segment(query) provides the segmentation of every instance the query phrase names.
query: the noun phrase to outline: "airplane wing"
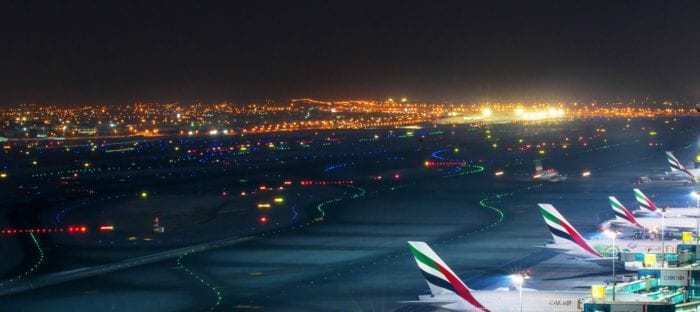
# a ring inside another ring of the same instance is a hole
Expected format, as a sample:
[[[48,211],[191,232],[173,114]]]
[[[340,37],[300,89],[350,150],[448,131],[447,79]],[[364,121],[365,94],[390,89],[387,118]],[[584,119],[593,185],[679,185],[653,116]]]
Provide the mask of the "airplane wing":
[[[565,248],[554,247],[556,246],[540,245],[535,245],[531,247],[538,248],[540,248],[564,253],[569,250]]]
[[[455,300],[437,299],[424,299],[422,300],[416,300],[402,301],[398,301],[399,303],[410,304],[428,304],[433,305],[450,304],[459,302],[459,300]]]
[[[582,259],[582,260],[593,263],[600,264],[608,264],[614,261],[618,260],[618,258],[616,257],[610,257],[594,258],[590,257],[592,258],[586,258]]]

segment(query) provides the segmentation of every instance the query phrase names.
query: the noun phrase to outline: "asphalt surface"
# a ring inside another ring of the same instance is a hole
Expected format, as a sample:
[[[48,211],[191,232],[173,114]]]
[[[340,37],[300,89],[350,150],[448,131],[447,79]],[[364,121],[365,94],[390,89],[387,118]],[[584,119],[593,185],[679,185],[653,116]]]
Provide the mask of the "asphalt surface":
[[[613,215],[607,205],[607,196],[615,195],[629,205],[633,202],[631,191],[633,181],[647,170],[663,170],[665,163],[661,147],[649,147],[646,137],[622,135],[606,144],[548,156],[544,165],[555,167],[571,177],[563,183],[535,183],[516,174],[531,171],[531,162],[504,153],[485,157],[483,149],[465,150],[469,143],[454,139],[437,142],[431,148],[416,152],[415,159],[442,157],[465,160],[473,164],[462,170],[436,170],[425,174],[420,161],[408,161],[395,165],[344,166],[323,175],[336,178],[381,174],[387,177],[400,169],[404,173],[401,181],[379,185],[367,183],[353,187],[338,187],[338,191],[311,206],[308,219],[294,226],[244,238],[236,237],[132,257],[73,271],[34,275],[6,285],[1,291],[4,310],[13,311],[126,311],[227,311],[234,310],[299,311],[428,311],[426,307],[400,303],[428,291],[406,247],[407,240],[426,240],[470,287],[477,289],[508,287],[507,274],[528,269],[532,276],[526,287],[541,289],[581,289],[609,279],[608,269],[562,256],[538,247],[550,238],[535,207],[538,202],[552,202],[586,237],[595,234],[597,224]],[[658,201],[681,206],[688,202],[689,187],[675,188],[652,187],[644,189]],[[667,139],[667,146],[689,155],[693,148],[682,149],[695,139],[694,128]],[[502,177],[494,177],[493,170],[503,168],[507,173]],[[582,169],[592,170],[592,177],[585,178],[579,176]],[[461,151],[452,152],[459,144]]]

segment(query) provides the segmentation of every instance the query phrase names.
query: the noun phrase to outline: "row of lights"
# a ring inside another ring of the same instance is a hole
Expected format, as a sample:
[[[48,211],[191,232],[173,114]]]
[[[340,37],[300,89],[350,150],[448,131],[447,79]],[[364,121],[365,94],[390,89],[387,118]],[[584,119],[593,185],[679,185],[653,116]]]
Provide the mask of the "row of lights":
[[[74,225],[64,228],[34,228],[16,229],[12,228],[0,229],[0,235],[11,235],[27,233],[43,234],[52,233],[86,234],[89,230],[88,227],[83,225]],[[113,232],[115,228],[114,225],[102,225],[97,228],[99,232]]]
[[[301,180],[300,183],[301,186],[322,185],[347,185],[352,184],[355,182],[352,180]]]
[[[29,228],[19,229],[9,228],[0,230],[0,234],[5,235],[10,235],[28,233],[35,233],[39,234],[50,233],[59,233],[66,232],[72,234],[81,233],[87,233],[88,229],[86,226],[70,226],[66,228]]]
[[[587,170],[586,170],[581,173],[581,177],[585,177],[584,178],[592,176],[591,175],[591,171]],[[494,172],[494,176],[495,176],[499,177],[504,175],[506,173],[502,170],[498,170]],[[534,178],[539,178],[543,175],[539,174],[537,174],[532,177]]]
[[[464,166],[466,165],[466,161],[459,161],[453,160],[441,161],[429,160],[424,162],[424,166],[430,168],[436,168],[453,167]]]

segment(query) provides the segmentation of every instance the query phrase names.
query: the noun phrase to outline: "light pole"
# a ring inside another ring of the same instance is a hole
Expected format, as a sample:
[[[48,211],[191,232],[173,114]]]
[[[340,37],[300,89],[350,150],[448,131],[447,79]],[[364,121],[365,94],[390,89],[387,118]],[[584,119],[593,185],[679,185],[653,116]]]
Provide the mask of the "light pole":
[[[612,292],[612,301],[615,302],[616,289],[616,273],[615,266],[617,258],[616,257],[617,253],[615,244],[617,235],[618,233],[614,231],[610,230],[605,230],[605,235],[612,239],[612,248],[613,252],[612,261],[612,283],[613,287]]]
[[[661,243],[662,251],[661,256],[662,254],[662,260],[661,265],[662,263],[662,269],[664,268],[666,259],[665,256],[665,212],[666,208],[662,208],[661,211]]]
[[[696,242],[696,263],[698,260],[698,255],[700,255],[700,243],[699,241],[700,237],[700,215],[697,215],[695,219],[696,219],[696,230],[695,234]],[[697,191],[693,191],[690,195],[696,200],[696,209],[700,214],[700,195]]]
[[[529,278],[528,276],[521,273],[517,273],[519,274],[514,274],[510,275],[510,278],[513,283],[518,287],[519,291],[519,298],[520,312],[523,312],[523,302],[522,298],[523,292],[523,286],[525,279]]]

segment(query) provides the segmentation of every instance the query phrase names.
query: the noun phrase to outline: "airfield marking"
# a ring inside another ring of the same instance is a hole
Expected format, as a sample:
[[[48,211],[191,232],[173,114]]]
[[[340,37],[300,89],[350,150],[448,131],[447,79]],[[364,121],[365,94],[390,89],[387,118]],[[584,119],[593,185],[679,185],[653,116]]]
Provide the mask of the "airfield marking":
[[[14,282],[20,279],[27,277],[34,272],[44,263],[45,259],[45,254],[38,239],[33,233],[29,233],[30,238],[31,238],[34,245],[37,250],[38,255],[38,259],[25,271],[10,279],[0,282],[0,287],[5,285],[5,284]]]
[[[347,197],[338,197],[333,199],[325,201],[321,203],[316,206],[317,211],[320,213],[320,216],[315,218],[313,221],[316,222],[322,222],[326,216],[326,212],[324,208],[325,206],[348,199]],[[346,187],[356,189],[354,190],[359,190],[359,193],[353,194],[349,199],[356,199],[360,197],[364,197],[366,194],[366,190],[363,188],[350,185],[346,185]]]
[[[177,266],[176,268],[185,272],[191,277],[196,280],[202,285],[207,288],[212,292],[216,299],[215,303],[209,307],[208,311],[213,311],[222,303],[223,299],[223,294],[218,287],[214,286],[200,275],[194,272],[186,266],[183,262],[184,257],[188,256],[190,253],[186,253],[177,258],[176,262]]]

